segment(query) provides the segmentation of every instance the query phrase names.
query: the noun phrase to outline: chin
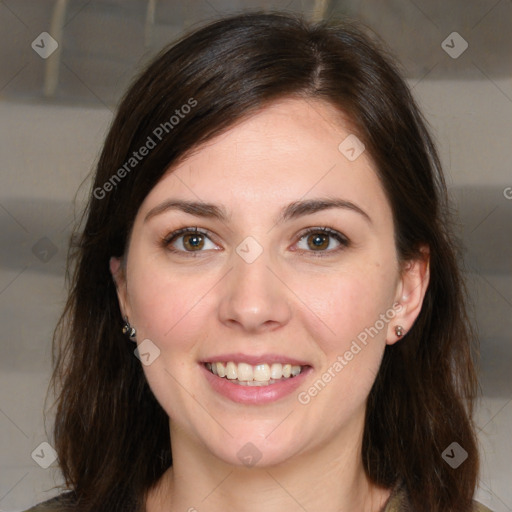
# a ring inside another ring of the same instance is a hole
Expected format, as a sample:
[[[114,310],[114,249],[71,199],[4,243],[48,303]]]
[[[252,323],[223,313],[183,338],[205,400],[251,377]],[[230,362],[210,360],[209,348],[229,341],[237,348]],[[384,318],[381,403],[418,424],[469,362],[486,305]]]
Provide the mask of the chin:
[[[284,464],[297,454],[297,440],[292,436],[280,437],[270,441],[267,439],[256,436],[252,437],[245,432],[243,436],[231,438],[220,446],[209,446],[210,450],[214,456],[231,466],[251,468],[264,468]],[[286,441],[291,444],[287,445]]]

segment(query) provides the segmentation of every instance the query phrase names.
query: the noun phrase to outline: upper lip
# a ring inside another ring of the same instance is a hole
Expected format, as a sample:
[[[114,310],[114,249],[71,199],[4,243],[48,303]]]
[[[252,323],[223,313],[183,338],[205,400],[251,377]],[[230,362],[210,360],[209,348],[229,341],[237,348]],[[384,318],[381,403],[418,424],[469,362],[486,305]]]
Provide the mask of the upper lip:
[[[231,361],[235,363],[246,363],[254,366],[256,365],[265,363],[270,364],[275,363],[288,364],[300,366],[311,366],[308,362],[304,361],[285,355],[272,353],[268,353],[257,355],[252,355],[240,353],[230,353],[228,354],[222,354],[208,357],[201,362],[204,363],[210,363],[223,362],[223,363]]]

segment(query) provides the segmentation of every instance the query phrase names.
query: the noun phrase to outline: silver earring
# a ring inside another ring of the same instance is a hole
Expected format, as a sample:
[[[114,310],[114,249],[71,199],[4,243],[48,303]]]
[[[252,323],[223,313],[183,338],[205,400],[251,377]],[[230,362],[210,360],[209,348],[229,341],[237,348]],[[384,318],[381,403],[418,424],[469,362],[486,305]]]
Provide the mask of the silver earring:
[[[132,340],[130,341],[136,341],[132,339],[136,336],[136,329],[130,325],[127,319],[128,318],[125,318],[125,322],[122,328],[122,333],[127,336]]]
[[[403,327],[399,325],[395,327],[395,333],[397,337],[402,337],[404,333]]]

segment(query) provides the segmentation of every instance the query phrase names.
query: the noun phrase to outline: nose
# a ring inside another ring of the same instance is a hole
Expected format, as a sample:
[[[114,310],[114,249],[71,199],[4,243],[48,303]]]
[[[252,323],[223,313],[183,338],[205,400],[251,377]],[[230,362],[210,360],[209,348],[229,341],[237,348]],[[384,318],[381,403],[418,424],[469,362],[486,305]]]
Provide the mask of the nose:
[[[271,265],[266,250],[254,261],[249,263],[234,252],[233,257],[233,269],[224,277],[218,313],[221,322],[231,328],[254,333],[272,331],[284,325],[290,320],[291,314],[289,299],[291,292],[275,267]]]

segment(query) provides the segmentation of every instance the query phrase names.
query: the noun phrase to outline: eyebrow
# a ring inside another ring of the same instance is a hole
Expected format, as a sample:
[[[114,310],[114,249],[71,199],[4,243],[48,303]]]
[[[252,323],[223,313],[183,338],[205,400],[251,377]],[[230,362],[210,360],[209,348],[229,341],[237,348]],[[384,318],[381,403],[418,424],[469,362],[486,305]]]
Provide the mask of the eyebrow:
[[[316,198],[318,199],[296,201],[291,203],[283,208],[274,222],[277,224],[321,211],[336,208],[349,210],[357,213],[363,217],[369,224],[373,224],[370,216],[361,208],[353,202],[339,198]],[[151,218],[170,210],[177,210],[200,217],[217,219],[223,222],[228,222],[231,217],[223,207],[210,203],[198,201],[188,201],[182,200],[170,199],[151,209],[145,216],[144,223]]]

